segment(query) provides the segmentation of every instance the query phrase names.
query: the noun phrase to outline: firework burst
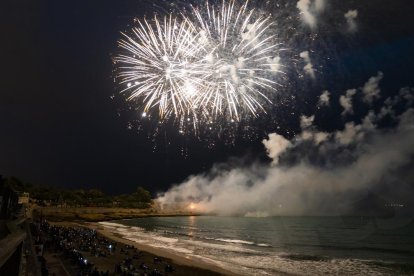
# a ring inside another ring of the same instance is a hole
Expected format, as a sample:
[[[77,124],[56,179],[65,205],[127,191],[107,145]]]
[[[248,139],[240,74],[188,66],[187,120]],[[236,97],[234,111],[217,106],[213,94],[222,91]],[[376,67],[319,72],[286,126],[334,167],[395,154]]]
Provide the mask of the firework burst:
[[[272,30],[273,24],[270,15],[262,15],[254,9],[248,9],[248,0],[238,8],[235,1],[223,1],[221,5],[212,5],[207,2],[204,8],[192,7],[196,18],[197,24],[201,31],[198,41],[203,50],[204,59],[209,65],[209,74],[205,79],[206,83],[199,99],[202,106],[207,105],[213,117],[224,116],[232,120],[240,121],[246,113],[257,116],[259,111],[266,112],[265,105],[272,103],[268,93],[274,92],[278,83],[273,80],[273,75],[280,72],[280,59],[278,55],[280,46],[276,40],[276,36]]]
[[[180,128],[189,122],[195,131],[204,122],[210,125],[216,122],[239,122],[250,116],[257,117],[261,112],[266,113],[266,106],[271,104],[271,96],[275,91],[278,84],[274,79],[274,74],[280,72],[279,53],[280,47],[272,30],[273,25],[271,15],[264,15],[253,9],[248,9],[248,1],[239,6],[233,1],[223,2],[219,5],[212,5],[207,2],[204,7],[191,7],[191,13],[187,14],[183,11],[179,17],[166,16],[161,19],[155,17],[150,20],[136,20],[137,26],[133,28],[130,34],[123,34],[123,38],[118,43],[123,52],[114,59],[117,65],[117,76],[123,88],[122,92],[127,94],[129,100],[136,100],[141,105],[143,117],[156,111],[161,122],[172,117],[180,123]]]
[[[195,40],[197,36],[195,27],[187,20],[181,20],[168,16],[160,20],[156,17],[150,21],[136,21],[138,26],[132,29],[132,35],[123,34],[124,38],[119,41],[119,46],[126,52],[115,57],[115,62],[119,64],[118,73],[120,84],[126,86],[121,92],[128,92],[128,100],[141,100],[143,104],[143,116],[147,116],[148,113],[157,108],[161,119],[169,118],[173,113],[176,117],[192,115],[195,109],[193,97],[197,94],[197,87],[203,83],[202,77],[206,74],[205,67],[197,58],[196,52],[199,51]]]

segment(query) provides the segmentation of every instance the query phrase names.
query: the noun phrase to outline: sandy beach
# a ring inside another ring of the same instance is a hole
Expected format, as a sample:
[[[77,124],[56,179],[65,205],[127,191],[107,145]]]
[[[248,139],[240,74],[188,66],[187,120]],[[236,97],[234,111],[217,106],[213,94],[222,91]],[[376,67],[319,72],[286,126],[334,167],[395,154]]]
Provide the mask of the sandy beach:
[[[126,245],[133,246],[143,253],[141,260],[147,263],[153,263],[154,258],[158,258],[170,264],[174,267],[174,273],[171,275],[237,275],[229,271],[223,269],[213,263],[209,263],[196,258],[184,257],[166,250],[161,249],[138,243],[124,238],[115,233],[113,233],[107,230],[101,225],[95,222],[53,222],[50,224],[66,227],[85,227],[96,230],[101,235],[107,239],[120,244],[118,247]],[[88,254],[88,259],[96,265],[100,270],[113,272],[115,267],[125,256],[118,253],[106,258],[96,257]]]

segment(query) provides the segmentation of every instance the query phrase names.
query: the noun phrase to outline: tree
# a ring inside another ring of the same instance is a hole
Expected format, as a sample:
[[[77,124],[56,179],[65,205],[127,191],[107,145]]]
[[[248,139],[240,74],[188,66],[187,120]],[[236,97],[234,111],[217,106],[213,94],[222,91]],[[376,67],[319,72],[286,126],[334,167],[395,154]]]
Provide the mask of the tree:
[[[141,187],[138,187],[136,192],[133,194],[136,199],[138,202],[147,203],[151,203],[151,197],[150,192]]]

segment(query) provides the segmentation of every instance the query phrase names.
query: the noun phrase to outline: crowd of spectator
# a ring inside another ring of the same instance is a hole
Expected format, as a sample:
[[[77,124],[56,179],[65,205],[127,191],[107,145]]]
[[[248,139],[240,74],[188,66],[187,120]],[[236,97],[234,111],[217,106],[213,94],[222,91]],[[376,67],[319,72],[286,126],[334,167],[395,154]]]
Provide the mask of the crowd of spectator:
[[[115,273],[118,274],[135,276],[142,275],[148,275],[152,276],[167,275],[174,271],[173,267],[168,263],[157,257],[154,257],[153,260],[152,269],[150,264],[142,261],[142,252],[138,250],[134,246],[126,245],[120,249],[120,253],[126,255],[122,262],[116,265],[115,269]],[[162,266],[164,269],[164,274],[160,269]]]
[[[77,268],[78,275],[104,276],[115,275],[136,276],[140,275],[155,276],[172,274],[174,270],[172,265],[158,257],[153,257],[150,262],[148,258],[143,258],[144,253],[133,246],[115,242],[107,239],[92,229],[80,227],[72,227],[54,226],[43,220],[33,224],[32,229],[33,236],[37,244],[42,244],[42,250],[47,250],[51,252],[59,254],[64,260],[68,261]],[[113,271],[102,271],[92,262],[88,256],[99,258],[111,259],[116,255],[121,261],[115,264]],[[40,257],[43,275],[48,275],[47,263],[45,259]]]

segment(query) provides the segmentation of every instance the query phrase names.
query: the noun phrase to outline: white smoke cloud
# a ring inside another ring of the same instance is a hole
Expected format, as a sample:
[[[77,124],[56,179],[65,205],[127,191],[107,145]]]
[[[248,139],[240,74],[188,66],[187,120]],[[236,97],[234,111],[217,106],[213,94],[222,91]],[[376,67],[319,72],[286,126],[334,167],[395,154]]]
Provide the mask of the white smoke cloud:
[[[268,135],[268,140],[263,140],[263,144],[266,146],[268,156],[273,160],[271,165],[274,165],[278,164],[279,158],[279,157],[287,148],[291,146],[291,142],[283,137],[283,136],[273,133]]]
[[[318,145],[329,138],[329,134],[324,132],[321,132],[317,131],[313,124],[315,118],[314,114],[313,116],[306,117],[308,116],[301,116],[300,120],[300,124],[302,131],[302,133],[295,139],[298,141],[313,141],[314,145]]]
[[[314,7],[315,7],[315,11],[319,13],[323,11],[324,11],[326,5],[325,4],[325,0],[315,0]]]
[[[358,11],[356,10],[348,10],[344,15],[345,18],[347,22],[348,26],[348,31],[351,32],[355,32],[357,29],[356,19],[358,15]]]
[[[338,143],[342,145],[348,145],[352,143],[357,143],[363,140],[367,134],[375,130],[376,125],[375,124],[378,119],[376,114],[372,111],[369,111],[365,118],[363,118],[361,124],[357,125],[353,122],[349,122],[345,124],[344,130],[335,132],[335,138]]]
[[[396,96],[392,97],[388,97],[385,101],[386,106],[388,107],[392,107],[402,102],[404,102],[406,107],[412,106],[414,102],[414,88],[408,87],[404,87],[400,89],[398,94]]]
[[[353,122],[345,123],[345,127],[343,131],[338,131],[335,135],[336,140],[341,144],[343,145],[347,145],[357,140],[361,140],[362,137],[363,139],[363,132],[361,132],[361,126],[359,125],[356,126]]]
[[[379,83],[382,79],[384,75],[380,70],[377,75],[370,78],[365,84],[362,89],[362,91],[364,95],[364,101],[370,104],[375,100],[375,99],[380,98],[379,92],[380,93]]]
[[[308,128],[311,127],[314,121],[315,117],[314,115],[312,116],[307,117],[307,116],[302,115],[300,118],[300,125],[302,129],[303,130]]]
[[[414,153],[414,149],[411,142],[414,137],[414,111],[410,110],[402,115],[400,122],[395,131],[386,132],[376,131],[370,141],[360,145],[361,149],[356,161],[347,166],[326,170],[301,163],[288,168],[253,166],[249,168],[235,168],[219,172],[215,172],[210,176],[193,176],[182,184],[173,188],[158,199],[162,202],[171,202],[178,198],[196,200],[202,210],[224,215],[241,215],[258,213],[274,215],[330,214],[340,211],[338,199],[344,199],[349,192],[368,189],[380,181],[382,177],[396,169],[407,164]],[[269,139],[265,145],[269,153],[274,148],[280,148],[279,141]],[[355,132],[356,126],[348,127]],[[389,148],[389,144],[397,145]]]
[[[414,88],[408,87],[404,87],[400,89],[398,94],[392,97],[388,97],[384,102],[384,105],[380,110],[379,114],[377,115],[378,119],[382,119],[388,116],[389,116],[394,119],[396,118],[396,110],[395,112],[396,107],[405,108],[405,109],[411,107],[414,103]]]
[[[314,132],[313,135],[313,139],[315,144],[318,145],[323,142],[327,140],[328,139],[330,135],[328,133],[324,132]]]
[[[414,102],[414,88],[403,87],[396,96],[387,98],[378,112],[370,110],[360,123],[347,122],[342,130],[327,132],[318,131],[315,122],[315,116],[300,116],[300,123],[302,132],[290,140],[274,132],[262,141],[268,156],[272,161],[270,165],[256,163],[246,167],[226,165],[216,165],[206,174],[191,176],[184,182],[159,195],[158,201],[163,204],[186,202],[195,202],[199,211],[224,215],[264,216],[269,215],[337,215],[348,211],[353,202],[361,199],[361,194],[383,187],[385,179],[396,179],[400,172],[406,174],[414,160],[414,110],[412,106]],[[380,71],[377,76],[371,77],[361,89],[363,93],[363,100],[370,102],[379,97],[379,82],[383,76]],[[414,197],[414,190],[403,177],[398,187],[394,185],[387,190],[406,198]],[[339,101],[344,110],[342,115],[352,113],[352,97],[357,93],[357,89],[348,89]],[[391,119],[395,120],[395,127],[390,129],[378,129],[377,125],[386,115],[391,115]],[[324,91],[319,99],[324,103],[329,102],[329,92]],[[304,59],[309,54],[302,54]],[[400,111],[403,106],[405,112]]]
[[[323,11],[324,11],[325,7],[325,0],[317,0],[313,1],[309,0],[299,0],[296,5],[300,12],[303,22],[310,26],[312,30],[313,29],[316,28],[317,24],[317,15]]]
[[[376,76],[370,77],[361,89],[363,94],[363,101],[369,104],[372,104],[374,100],[380,98],[380,89],[379,84],[382,79],[384,75],[380,70]],[[382,115],[380,114],[378,115],[383,117],[387,115],[391,111],[388,106],[396,101],[400,101],[404,100],[407,104],[406,103],[406,107],[410,106],[414,101],[414,96],[412,96],[410,92],[410,88],[402,88],[399,94],[393,98],[389,98],[385,101],[385,105],[382,109]],[[353,104],[352,100],[354,95],[356,95],[359,90],[355,89],[348,89],[345,94],[340,96],[339,101],[340,104],[344,109],[341,115],[344,116],[351,114],[353,114]]]
[[[314,134],[313,127],[312,127],[315,116],[309,116],[309,117],[302,115],[300,118],[300,126],[302,130],[302,132],[300,136],[300,139],[305,140],[313,140],[314,136]]]
[[[316,26],[316,19],[314,15],[310,12],[311,1],[309,0],[299,0],[297,3],[297,8],[300,10],[301,14],[302,20],[312,28],[315,28]]]
[[[287,166],[280,163],[281,157],[287,157],[296,150],[303,148],[302,157],[312,148],[301,139],[296,138],[290,141],[277,134],[271,134],[263,142],[269,157],[273,159],[273,166],[257,164],[246,167],[223,168],[216,166],[207,174],[191,176],[181,184],[172,188],[157,199],[162,203],[183,202],[195,201],[200,211],[215,213],[221,215],[298,215],[327,214],[331,215],[340,214],[348,209],[352,203],[368,190],[374,189],[383,179],[411,163],[414,155],[414,148],[411,143],[414,139],[414,109],[409,109],[397,118],[397,123],[395,128],[387,130],[376,129],[374,122],[378,120],[378,116],[371,110],[363,120],[361,124],[347,123],[344,130],[325,134],[320,145],[315,143],[314,149],[318,155],[327,158],[336,158],[343,153],[352,150],[353,161],[327,168],[320,166],[313,165],[304,158],[293,164]],[[303,126],[313,139],[318,139],[319,133],[313,129],[311,117],[302,117]],[[413,194],[412,188],[402,183],[400,187],[393,186],[393,190],[403,194]],[[328,149],[342,149],[330,154]]]
[[[353,114],[353,110],[352,97],[356,94],[357,90],[355,89],[351,89],[347,90],[345,95],[341,95],[339,101],[340,105],[342,106],[344,110],[341,114],[342,116],[346,116],[348,114]]]
[[[315,78],[315,72],[313,66],[313,65],[310,58],[309,53],[308,51],[304,51],[300,53],[300,57],[307,63],[304,67],[303,69],[305,72],[307,74],[313,78],[314,80]]]
[[[413,105],[414,101],[414,88],[410,87],[403,87],[405,88],[401,88],[398,95],[400,98],[402,100],[406,102],[406,107]]]
[[[318,106],[329,106],[330,104],[330,92],[326,90],[322,92],[322,93],[319,97]]]

